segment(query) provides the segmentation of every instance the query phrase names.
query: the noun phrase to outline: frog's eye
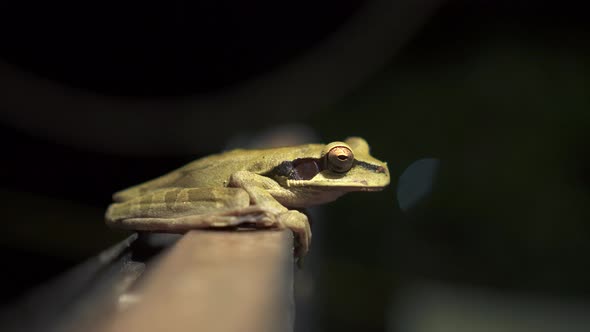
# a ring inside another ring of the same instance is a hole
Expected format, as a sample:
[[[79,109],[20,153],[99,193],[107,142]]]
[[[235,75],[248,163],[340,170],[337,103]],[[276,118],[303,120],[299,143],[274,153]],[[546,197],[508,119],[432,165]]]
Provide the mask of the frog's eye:
[[[333,171],[338,173],[342,173],[346,172],[350,170],[353,164],[354,160],[354,156],[352,152],[348,147],[342,146],[336,146],[331,148],[327,154],[327,160],[328,168]]]

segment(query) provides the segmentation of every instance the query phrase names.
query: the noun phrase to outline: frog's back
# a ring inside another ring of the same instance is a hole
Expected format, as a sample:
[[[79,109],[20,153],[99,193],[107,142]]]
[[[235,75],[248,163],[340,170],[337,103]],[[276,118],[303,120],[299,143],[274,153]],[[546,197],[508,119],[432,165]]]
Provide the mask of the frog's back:
[[[112,198],[117,202],[125,201],[142,195],[148,192],[162,188],[171,188],[175,187],[188,188],[221,187],[226,186],[232,173],[245,169],[252,164],[252,160],[258,158],[261,150],[242,150],[238,149],[201,158],[183,166],[162,176],[115,193]]]

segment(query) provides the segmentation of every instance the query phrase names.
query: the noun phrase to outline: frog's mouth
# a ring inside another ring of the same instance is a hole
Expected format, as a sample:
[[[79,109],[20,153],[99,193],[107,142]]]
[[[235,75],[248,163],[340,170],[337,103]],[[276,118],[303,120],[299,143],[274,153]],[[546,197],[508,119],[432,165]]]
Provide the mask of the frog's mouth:
[[[312,178],[308,180],[294,179],[290,179],[286,181],[287,187],[304,187],[313,188],[319,190],[324,190],[348,192],[357,191],[381,191],[390,183],[389,172],[384,172],[376,173],[364,170],[354,169],[347,174],[340,174],[327,171],[320,172]]]
[[[369,185],[366,181],[352,182],[324,181],[295,180],[287,180],[286,183],[287,187],[292,187],[297,188],[306,187],[315,189],[319,190],[332,191],[342,191],[346,192],[359,191],[369,192],[378,191],[382,191],[387,185],[389,182],[388,180],[386,184],[374,186]]]

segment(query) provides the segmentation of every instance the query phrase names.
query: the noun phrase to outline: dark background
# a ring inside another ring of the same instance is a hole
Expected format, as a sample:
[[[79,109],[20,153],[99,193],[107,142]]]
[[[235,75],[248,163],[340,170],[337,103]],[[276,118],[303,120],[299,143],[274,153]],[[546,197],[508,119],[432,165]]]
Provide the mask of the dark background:
[[[37,84],[19,92],[33,102],[25,105],[0,100],[2,155],[2,230],[0,241],[4,281],[0,285],[0,302],[6,305],[30,289],[116,242],[126,234],[105,229],[101,217],[112,192],[162,174],[193,159],[224,148],[230,138],[225,129],[236,135],[295,122],[311,127],[324,143],[357,134],[367,139],[375,156],[388,162],[393,179],[392,187],[381,193],[348,195],[322,210],[321,241],[313,244],[321,254],[314,279],[316,330],[385,330],[390,306],[403,286],[426,280],[493,290],[584,301],[590,297],[590,268],[588,262],[590,227],[590,114],[590,62],[588,6],[572,1],[447,1],[406,38],[408,42],[384,63],[367,63],[372,73],[356,81],[339,96],[310,109],[255,112],[234,107],[218,118],[206,108],[193,110],[200,122],[193,124],[197,147],[168,150],[163,146],[133,151],[132,147],[119,148],[113,133],[130,125],[129,136],[135,136],[133,126],[113,116],[94,128],[95,140],[84,141],[67,134],[73,119],[59,112],[60,104],[32,106],[39,94]],[[299,2],[287,5],[271,1],[163,2],[150,1],[14,2],[0,4],[0,60],[26,81],[36,79],[62,87],[73,95],[87,94],[97,99],[165,103],[218,96],[296,62],[327,41],[370,3],[345,1]],[[395,188],[400,174],[415,161],[427,157],[441,160],[432,192],[407,214],[398,207]],[[186,114],[164,107],[156,118],[171,127]],[[60,125],[59,136],[35,121],[51,117],[46,127]],[[0,78],[5,93],[18,75]],[[344,70],[336,80],[345,80],[348,74]],[[326,86],[334,83],[334,77],[326,77]],[[150,133],[157,142],[161,131]],[[75,109],[80,114],[91,110]]]

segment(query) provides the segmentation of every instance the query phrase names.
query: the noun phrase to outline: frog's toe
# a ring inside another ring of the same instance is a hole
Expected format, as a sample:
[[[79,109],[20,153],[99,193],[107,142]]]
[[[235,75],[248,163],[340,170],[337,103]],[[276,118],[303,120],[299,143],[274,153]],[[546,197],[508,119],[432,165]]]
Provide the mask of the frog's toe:
[[[245,209],[243,209],[231,214],[235,221],[235,225],[239,226],[255,228],[273,228],[280,229],[284,228],[275,212],[264,209],[258,206],[251,206]]]
[[[311,239],[312,235],[311,230],[308,219],[306,215],[298,211],[292,210],[286,212],[279,215],[279,221],[285,228],[289,228],[294,233],[296,242],[295,247],[295,256],[300,258],[307,254],[311,243]]]
[[[265,228],[275,228],[280,229],[284,228],[277,216],[276,214],[269,212],[265,211],[256,215],[254,218],[253,224],[258,227]]]

